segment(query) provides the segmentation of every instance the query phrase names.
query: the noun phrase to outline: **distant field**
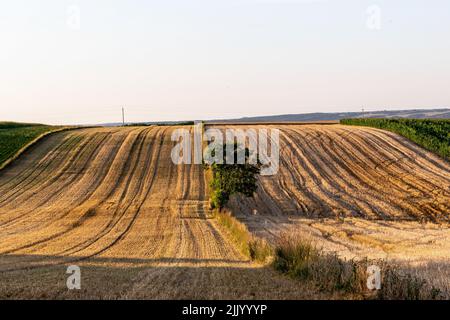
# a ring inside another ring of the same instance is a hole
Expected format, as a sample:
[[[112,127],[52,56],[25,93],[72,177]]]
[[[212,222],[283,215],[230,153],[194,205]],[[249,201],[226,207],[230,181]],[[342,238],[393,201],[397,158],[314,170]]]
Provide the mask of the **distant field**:
[[[58,129],[58,127],[44,125],[38,124],[31,124],[8,122],[0,122],[0,167],[9,159],[25,146],[44,133]]]
[[[352,125],[367,126],[387,130],[401,135],[405,137],[430,151],[434,152],[447,159],[450,159],[450,119],[388,119],[360,118],[358,119],[347,119],[341,120],[341,124]]]
[[[450,118],[450,109],[415,109],[413,110],[382,110],[376,111],[354,112],[316,113],[274,115],[254,117],[247,117],[236,119],[211,120],[207,122],[218,122],[222,123],[225,122],[229,124],[236,123],[253,123],[257,122],[274,123],[286,122],[284,123],[301,122],[334,121],[338,121],[342,119],[359,118],[390,118],[425,119],[446,119]]]
[[[207,121],[207,125],[219,126],[222,125],[245,126],[256,126],[279,125],[315,125],[313,124],[322,125],[328,125],[339,124],[339,120],[320,120],[316,121],[294,121],[290,122],[286,121],[262,121],[248,122],[236,121],[235,123],[228,121],[221,122],[219,121]]]

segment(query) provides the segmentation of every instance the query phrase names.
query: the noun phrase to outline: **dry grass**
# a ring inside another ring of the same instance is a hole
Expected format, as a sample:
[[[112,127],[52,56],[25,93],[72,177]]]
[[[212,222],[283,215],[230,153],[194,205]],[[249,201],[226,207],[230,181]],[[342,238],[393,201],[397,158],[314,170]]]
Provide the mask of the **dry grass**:
[[[305,281],[311,281],[322,290],[329,291],[342,291],[369,299],[398,300],[421,300],[448,299],[448,292],[444,292],[434,286],[418,275],[406,269],[402,269],[383,260],[370,261],[366,259],[360,260],[345,260],[332,253],[324,253],[313,244],[310,240],[306,240],[297,234],[285,234],[279,238],[275,250],[273,265],[275,269],[292,277],[301,279]],[[367,268],[373,265],[378,266],[381,270],[381,289],[376,291],[369,291],[367,287]]]
[[[429,283],[424,279],[418,275],[414,275],[409,271],[401,270],[396,266],[385,266],[382,273],[382,286],[378,293],[377,298],[388,300],[424,300],[449,299],[448,292],[443,292]]]
[[[224,228],[224,232],[226,232],[233,242],[245,256],[249,257],[252,261],[265,262],[273,255],[273,250],[269,244],[265,240],[256,237],[249,232],[245,224],[241,222],[232,215],[231,212],[225,210],[221,212],[217,211],[216,210],[214,216],[219,224]]]
[[[235,244],[240,248],[241,252],[253,260],[265,262],[271,261],[271,265],[277,270],[299,280],[310,282],[321,291],[344,294],[350,294],[353,298],[372,299],[412,300],[449,299],[448,291],[439,289],[439,286],[434,286],[432,282],[423,278],[423,273],[414,272],[414,270],[406,267],[401,268],[397,265],[393,265],[384,260],[352,259],[348,260],[340,257],[335,253],[324,252],[315,245],[311,239],[306,239],[297,233],[286,233],[277,238],[274,248],[266,241],[251,234],[244,223],[235,218],[229,211],[215,213],[215,218]],[[368,291],[367,286],[367,267],[375,265],[381,268],[382,286],[379,291]]]
[[[290,234],[280,237],[275,249],[275,255],[273,263],[274,268],[295,278],[299,278],[303,280],[312,281],[322,289],[328,291],[341,290],[350,293],[360,293],[364,292],[367,277],[365,273],[367,266],[366,262],[346,261],[342,260],[334,254],[324,254],[308,240],[305,240],[297,235]]]
[[[239,219],[245,223],[251,232],[255,233],[259,237],[269,240],[274,246],[279,236],[286,234],[300,234],[314,244],[324,253],[337,254],[342,260],[361,260],[366,259],[386,262],[390,265],[395,265],[399,271],[408,273],[425,280],[431,285],[439,289],[443,295],[450,299],[450,230],[447,225],[440,224],[422,223],[411,221],[374,221],[358,218],[348,218],[339,220],[331,219],[309,219],[294,217],[239,216]]]
[[[432,262],[417,264],[409,264],[401,263],[397,264],[397,269],[401,272],[410,274],[417,278],[425,280],[427,284],[439,289],[441,296],[445,299],[450,300],[450,269],[449,262],[432,261]]]

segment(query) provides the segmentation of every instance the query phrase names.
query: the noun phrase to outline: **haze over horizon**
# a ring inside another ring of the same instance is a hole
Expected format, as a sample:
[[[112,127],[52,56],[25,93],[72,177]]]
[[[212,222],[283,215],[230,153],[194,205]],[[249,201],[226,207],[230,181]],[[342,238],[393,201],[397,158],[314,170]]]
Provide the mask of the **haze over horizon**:
[[[84,124],[117,122],[121,121],[121,107],[125,105],[127,121],[132,122],[238,118],[242,117],[320,112],[347,112],[384,110],[449,108],[450,104],[450,43],[447,39],[450,28],[450,3],[444,0],[382,1],[247,0],[209,1],[204,0],[132,1],[43,0],[38,2],[19,0],[0,4],[0,35],[2,42],[0,53],[0,120],[57,124]]]

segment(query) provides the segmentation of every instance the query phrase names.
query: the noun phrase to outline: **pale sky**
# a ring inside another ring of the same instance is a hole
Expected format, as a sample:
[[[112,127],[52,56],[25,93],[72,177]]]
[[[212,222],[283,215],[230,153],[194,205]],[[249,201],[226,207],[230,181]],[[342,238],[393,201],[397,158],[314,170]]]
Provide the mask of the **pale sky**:
[[[121,106],[125,106],[127,122],[147,121],[204,119],[294,113],[348,111],[371,110],[450,107],[450,0],[388,0],[384,1],[316,0],[140,0],[0,0],[0,120],[62,124],[120,122]]]

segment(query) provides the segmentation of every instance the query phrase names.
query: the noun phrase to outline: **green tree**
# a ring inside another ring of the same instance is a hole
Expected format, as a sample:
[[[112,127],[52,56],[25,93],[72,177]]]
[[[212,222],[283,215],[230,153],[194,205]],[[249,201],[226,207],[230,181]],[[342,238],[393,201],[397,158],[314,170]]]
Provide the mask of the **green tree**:
[[[243,149],[243,148],[235,143],[232,145],[228,144],[229,148],[233,148],[234,161],[230,165],[226,160],[226,153],[227,145],[219,146],[217,148],[223,148],[223,162],[219,163],[215,162],[210,165],[213,177],[211,184],[212,191],[211,200],[211,208],[222,210],[233,194],[242,194],[251,198],[257,189],[257,176],[260,172],[260,164],[249,164],[250,153],[248,148]],[[238,164],[237,160],[239,152],[244,152],[245,158],[244,164]]]

